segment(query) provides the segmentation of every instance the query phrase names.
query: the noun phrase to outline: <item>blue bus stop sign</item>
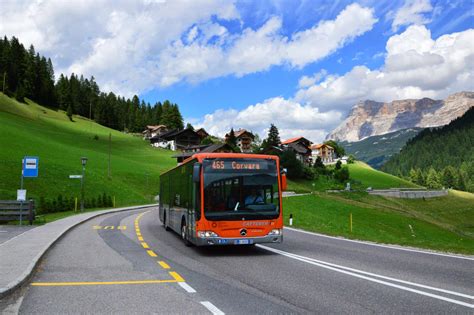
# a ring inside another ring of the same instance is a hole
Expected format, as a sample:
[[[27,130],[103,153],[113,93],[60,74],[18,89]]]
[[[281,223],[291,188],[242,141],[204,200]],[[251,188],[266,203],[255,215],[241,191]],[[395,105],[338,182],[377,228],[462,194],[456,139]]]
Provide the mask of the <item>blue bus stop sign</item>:
[[[23,177],[38,177],[38,166],[39,158],[37,157],[25,156],[23,160]]]

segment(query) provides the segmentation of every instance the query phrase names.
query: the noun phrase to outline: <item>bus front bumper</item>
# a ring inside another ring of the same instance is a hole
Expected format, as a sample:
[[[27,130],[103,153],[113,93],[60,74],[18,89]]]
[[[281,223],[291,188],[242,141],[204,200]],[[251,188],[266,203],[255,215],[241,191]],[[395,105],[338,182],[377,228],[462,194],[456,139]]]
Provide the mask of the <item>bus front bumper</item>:
[[[211,237],[207,238],[196,238],[196,245],[199,246],[225,245],[251,245],[261,243],[281,243],[283,240],[283,235],[266,235],[268,236],[258,237],[232,238]]]

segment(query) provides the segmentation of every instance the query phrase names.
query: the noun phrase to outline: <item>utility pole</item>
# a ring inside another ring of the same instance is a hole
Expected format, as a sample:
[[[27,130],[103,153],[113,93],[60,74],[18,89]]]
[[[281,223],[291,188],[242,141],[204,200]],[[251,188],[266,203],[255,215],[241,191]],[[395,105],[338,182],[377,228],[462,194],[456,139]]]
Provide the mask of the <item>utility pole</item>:
[[[108,177],[110,180],[111,176],[111,133],[109,133],[109,145],[108,150],[109,148],[108,153]]]
[[[92,130],[92,124],[91,113],[92,103],[90,100],[90,109],[89,113],[90,127],[90,133]]]
[[[3,78],[3,92],[5,95],[5,87],[6,75],[6,71],[4,71]]]
[[[87,157],[81,157],[81,163],[83,168],[82,169],[81,186],[81,212],[85,211],[84,210],[84,190],[85,172],[85,168],[87,161]]]

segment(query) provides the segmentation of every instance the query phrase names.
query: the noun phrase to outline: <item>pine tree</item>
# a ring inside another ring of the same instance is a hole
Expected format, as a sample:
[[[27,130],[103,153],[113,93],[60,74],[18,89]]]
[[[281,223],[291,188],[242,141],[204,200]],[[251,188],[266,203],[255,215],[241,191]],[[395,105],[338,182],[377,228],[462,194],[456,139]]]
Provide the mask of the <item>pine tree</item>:
[[[226,143],[233,148],[237,147],[237,140],[235,136],[235,134],[233,128],[231,128],[231,130],[226,139]]]
[[[457,186],[456,170],[451,166],[446,166],[448,167],[445,167],[442,173],[442,184],[447,188],[452,188],[456,186]]]
[[[430,188],[436,189],[441,187],[441,182],[439,176],[439,175],[433,167],[429,167],[431,168],[429,169],[426,181],[426,185]]]
[[[273,124],[271,124],[266,141],[266,145],[268,148],[275,147],[279,147],[281,143],[281,141],[279,135],[279,131],[277,127]]]

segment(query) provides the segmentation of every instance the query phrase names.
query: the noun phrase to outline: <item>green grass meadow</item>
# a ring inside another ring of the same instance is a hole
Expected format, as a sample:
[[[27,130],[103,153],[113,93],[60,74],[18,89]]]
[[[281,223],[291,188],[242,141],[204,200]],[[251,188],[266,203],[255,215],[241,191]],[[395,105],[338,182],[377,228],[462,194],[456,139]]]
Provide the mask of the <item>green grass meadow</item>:
[[[424,207],[423,200],[399,200],[403,207],[388,207],[384,204],[376,205],[381,200],[374,200],[369,196],[362,196],[363,201],[355,201],[343,196],[335,198],[334,194],[326,194],[322,193],[303,196],[285,198],[283,202],[285,223],[288,224],[289,215],[293,214],[293,226],[300,229],[353,239],[367,240],[381,243],[405,245],[429,249],[467,254],[474,254],[474,235],[472,235],[472,226],[469,230],[462,228],[466,219],[473,220],[474,202],[464,206],[463,215],[459,217],[451,215],[454,211],[446,205],[457,199],[456,195],[429,200],[431,207]],[[443,218],[433,219],[433,213],[443,213],[448,219]],[[393,199],[379,198],[373,199],[383,199],[386,204],[390,203]],[[352,233],[350,229],[350,217],[352,213]],[[427,211],[431,214],[426,216]]]
[[[141,138],[104,127],[79,116],[74,116],[72,123],[64,112],[49,110],[30,101],[26,104],[20,103],[0,93],[0,199],[16,199],[16,190],[20,188],[21,160],[24,156],[39,156],[39,178],[25,178],[24,187],[27,191],[27,197],[37,199],[41,196],[48,198],[55,198],[60,194],[64,197],[78,197],[80,193],[80,179],[69,179],[69,175],[82,173],[81,157],[85,155],[88,159],[86,167],[85,196],[95,197],[103,193],[115,198],[117,206],[149,203],[159,190],[159,173],[176,165],[176,160],[171,158],[173,152],[154,148],[145,143]],[[111,178],[108,177],[109,132],[111,136]]]

